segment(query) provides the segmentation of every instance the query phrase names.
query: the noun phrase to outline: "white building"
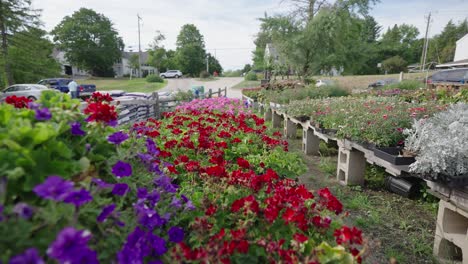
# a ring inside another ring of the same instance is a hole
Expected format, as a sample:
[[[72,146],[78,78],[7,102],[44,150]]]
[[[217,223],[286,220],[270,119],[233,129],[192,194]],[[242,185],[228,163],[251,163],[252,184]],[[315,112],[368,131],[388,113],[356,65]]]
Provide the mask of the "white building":
[[[455,52],[454,61],[452,62],[441,64],[436,66],[436,68],[455,68],[468,67],[468,34],[456,42],[456,48]]]
[[[79,69],[79,68],[70,64],[65,57],[65,52],[54,48],[52,55],[53,58],[58,62],[59,62],[61,69],[61,74],[63,75],[67,75],[75,77],[76,76],[88,76],[90,75],[87,71]]]
[[[113,68],[116,76],[117,77],[131,76],[129,75],[136,76],[138,75],[137,69],[132,69],[130,65],[130,58],[135,55],[137,56],[140,54],[137,52],[123,52],[121,61],[118,63],[114,64]],[[154,74],[157,73],[157,69],[155,67],[151,66],[148,64],[149,52],[141,52],[141,63],[142,77],[144,77],[150,74]]]

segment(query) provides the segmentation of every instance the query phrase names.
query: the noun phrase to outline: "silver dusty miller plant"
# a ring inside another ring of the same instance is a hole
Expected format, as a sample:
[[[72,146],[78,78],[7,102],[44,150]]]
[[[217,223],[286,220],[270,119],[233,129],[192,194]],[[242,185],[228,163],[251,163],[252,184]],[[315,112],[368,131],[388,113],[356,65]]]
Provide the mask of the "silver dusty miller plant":
[[[446,111],[438,113],[428,119],[417,120],[413,124],[412,129],[407,129],[403,131],[407,137],[405,143],[405,149],[416,154],[416,162],[410,165],[410,171],[424,176],[428,176],[436,180],[442,175],[453,176],[468,176],[468,104],[464,103],[458,103],[449,107]]]

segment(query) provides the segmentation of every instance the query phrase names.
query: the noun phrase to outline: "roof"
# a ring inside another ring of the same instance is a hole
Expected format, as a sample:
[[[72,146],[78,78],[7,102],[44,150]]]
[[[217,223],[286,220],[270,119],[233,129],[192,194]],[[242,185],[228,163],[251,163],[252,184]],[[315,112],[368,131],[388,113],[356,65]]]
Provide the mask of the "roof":
[[[468,59],[463,59],[465,60],[462,60],[451,62],[446,63],[442,64],[436,65],[436,68],[454,67],[467,66],[468,66]]]

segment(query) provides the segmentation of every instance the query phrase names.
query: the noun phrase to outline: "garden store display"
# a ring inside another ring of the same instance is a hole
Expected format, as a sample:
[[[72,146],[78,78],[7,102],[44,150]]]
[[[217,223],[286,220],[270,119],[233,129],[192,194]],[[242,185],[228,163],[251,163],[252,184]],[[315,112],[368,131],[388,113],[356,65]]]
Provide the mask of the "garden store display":
[[[271,262],[294,263],[347,263],[360,262],[365,248],[360,230],[342,225],[343,208],[339,200],[326,188],[312,193],[296,182],[296,177],[305,172],[304,166],[296,154],[287,152],[287,143],[281,139],[281,134],[268,132],[263,120],[249,112],[241,101],[224,98],[198,100],[182,105],[174,113],[166,113],[164,119],[137,123],[128,129],[113,127],[118,116],[110,102],[112,98],[96,93],[89,101],[83,116],[79,111],[77,102],[62,94],[46,93],[36,104],[13,98],[8,104],[0,104],[0,160],[5,161],[0,168],[0,249],[0,260],[7,263],[44,262],[75,263],[170,263],[178,262],[233,263]]]
[[[412,127],[403,131],[407,137],[405,143],[405,149],[416,154],[416,162],[410,166],[411,171],[419,175],[424,178],[445,183],[452,187],[460,187],[468,185],[468,104],[464,103],[460,103],[449,106],[447,111],[438,113],[428,119],[414,121]]]
[[[395,98],[361,98],[348,97],[344,98],[329,98],[318,100],[309,100],[295,101],[284,107],[284,111],[289,115],[295,117],[307,116],[310,117],[310,122],[319,129],[335,129],[337,138],[346,138],[361,143],[385,147],[391,147],[403,144],[405,136],[402,133],[404,128],[410,128],[413,119],[428,118],[436,112],[443,110],[446,107],[435,102],[415,103],[402,102]]]

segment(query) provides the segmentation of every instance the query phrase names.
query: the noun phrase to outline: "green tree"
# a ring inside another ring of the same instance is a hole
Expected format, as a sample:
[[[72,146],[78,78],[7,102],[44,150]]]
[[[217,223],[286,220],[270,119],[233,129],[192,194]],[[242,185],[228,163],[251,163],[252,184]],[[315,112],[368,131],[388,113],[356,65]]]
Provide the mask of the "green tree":
[[[111,21],[102,14],[101,15],[90,9],[82,8],[71,15],[73,16],[66,16],[51,32],[59,48],[66,52],[66,58],[72,64],[89,71],[94,75],[101,76],[113,76],[112,65],[121,58],[124,45],[122,39],[118,36],[118,32],[114,29]]]
[[[22,31],[15,34],[11,39],[11,45],[9,48],[9,57],[11,60],[11,69],[14,80],[17,83],[35,83],[43,78],[57,76],[60,72],[60,66],[56,60],[52,57],[53,45],[46,37],[46,32],[40,29],[34,28],[30,28],[26,31]]]
[[[242,70],[243,73],[247,73],[251,71],[252,69],[251,65],[249,64],[245,64],[243,69]]]
[[[393,57],[392,57],[383,61],[382,64],[382,68],[388,73],[398,73],[406,70],[407,63],[404,59],[399,56],[395,56]]]
[[[176,47],[177,45],[176,54],[176,62],[183,74],[194,76],[198,76],[201,71],[207,66],[205,61],[206,57],[205,45],[203,37],[195,25],[191,24],[185,24],[182,28],[177,38]]]
[[[39,25],[38,15],[38,11],[31,8],[31,0],[0,0],[0,31],[1,37],[2,67],[2,74],[8,85],[12,85],[14,81],[13,75],[11,67],[12,60],[9,56],[10,39],[17,31],[27,30],[27,28],[34,27]]]
[[[221,75],[223,71],[223,69],[221,65],[217,59],[209,53],[207,53],[208,58],[209,70],[212,75],[215,71],[219,74],[220,75]]]
[[[159,31],[157,31],[157,33],[153,40],[152,44],[150,46],[149,55],[147,63],[152,66],[156,68],[159,73],[160,69],[163,63],[167,56],[166,55],[166,51],[162,45],[161,44],[162,41],[165,40],[165,36]]]

